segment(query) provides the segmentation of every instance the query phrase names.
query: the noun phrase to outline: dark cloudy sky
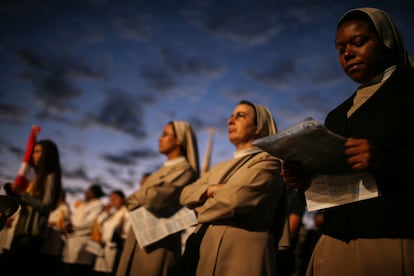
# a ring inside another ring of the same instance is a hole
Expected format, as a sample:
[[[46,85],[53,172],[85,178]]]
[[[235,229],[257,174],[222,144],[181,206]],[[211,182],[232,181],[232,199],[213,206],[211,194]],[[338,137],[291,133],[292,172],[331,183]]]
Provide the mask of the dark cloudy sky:
[[[37,124],[43,127],[37,139],[52,139],[59,145],[64,175],[64,186],[69,192],[70,200],[83,197],[83,192],[91,182],[100,182],[107,192],[115,188],[124,190],[127,194],[137,189],[142,173],[158,168],[166,158],[158,154],[158,138],[165,124],[171,120],[188,120],[195,128],[199,142],[200,162],[203,163],[209,128],[216,128],[211,164],[230,158],[235,148],[227,141],[226,119],[238,101],[245,99],[269,106],[281,130],[307,117],[323,121],[328,111],[353,93],[356,86],[340,69],[334,44],[336,22],[347,9],[364,6],[375,6],[386,10],[395,21],[410,52],[414,54],[414,4],[409,1],[263,1],[229,0],[215,1],[203,0],[183,1],[35,0],[1,0],[0,7],[0,181],[14,180],[21,163],[31,126]]]

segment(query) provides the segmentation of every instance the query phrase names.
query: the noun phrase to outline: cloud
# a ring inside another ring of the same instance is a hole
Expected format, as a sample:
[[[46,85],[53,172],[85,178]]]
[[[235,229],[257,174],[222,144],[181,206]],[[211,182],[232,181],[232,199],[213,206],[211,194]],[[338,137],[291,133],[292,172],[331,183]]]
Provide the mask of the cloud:
[[[63,169],[63,176],[67,178],[74,179],[78,179],[83,180],[87,182],[90,182],[91,180],[92,179],[88,176],[84,167],[83,167],[80,166],[76,168],[72,170],[67,170]]]
[[[183,15],[193,24],[205,30],[213,36],[227,42],[232,43],[240,47],[252,47],[264,44],[282,31],[282,24],[279,23],[280,16],[278,11],[271,7],[250,4],[247,6],[243,3],[234,1],[231,4],[225,3],[216,6],[212,5],[202,10],[194,8],[183,11]]]
[[[16,53],[30,69],[37,70],[34,72],[41,72],[47,75],[59,75],[70,80],[76,79],[95,80],[102,80],[105,76],[105,72],[102,70],[95,70],[90,66],[80,61],[70,57],[64,56],[55,59],[49,56],[45,57],[41,56],[37,54],[32,50],[27,48],[23,48]]]
[[[295,98],[298,103],[299,103],[308,110],[316,112],[325,111],[330,109],[331,107],[331,101],[329,101],[327,97],[317,91],[308,91],[308,92],[300,94],[298,94]]]
[[[290,87],[292,82],[298,78],[297,73],[296,62],[293,60],[284,60],[286,61],[279,62],[276,66],[271,69],[267,71],[263,71],[259,72],[255,69],[251,69],[247,70],[247,74],[253,79],[261,83],[271,87],[278,90],[285,90]]]
[[[160,92],[164,95],[167,91],[172,90],[177,87],[178,87],[178,84],[174,78],[165,70],[156,67],[151,65],[148,65],[141,68],[141,75],[148,86],[156,91]]]
[[[313,0],[305,5],[300,1],[291,5],[286,7],[283,13],[284,18],[283,22],[289,22],[289,25],[293,24],[297,26],[302,26],[311,25],[312,23],[319,22],[323,18],[328,16],[332,16],[333,12],[339,9],[342,10],[342,4],[337,3],[333,3],[329,1],[325,0]],[[325,8],[329,4],[329,9]]]
[[[18,158],[20,159],[23,155],[24,157],[24,152],[25,154],[24,150],[23,150],[20,148],[12,146],[11,145],[8,149],[10,152]]]
[[[29,113],[26,107],[15,105],[14,104],[0,103],[0,111],[1,109],[0,115],[0,119],[9,123],[16,123],[18,124],[24,122],[24,121]]]
[[[33,94],[37,103],[42,111],[37,115],[41,118],[45,118],[71,111],[77,111],[76,101],[83,95],[83,91],[77,84],[75,80],[81,79],[94,80],[100,80],[106,75],[102,72],[97,71],[86,65],[73,59],[65,57],[59,60],[46,59],[36,54],[32,51],[28,49],[21,49],[18,54],[29,68],[23,70],[20,74],[22,79],[31,83],[34,89]]]
[[[47,111],[51,114],[59,114],[68,111],[73,110],[77,110],[73,102],[73,101],[79,98],[82,94],[82,90],[67,80],[61,75],[57,74],[52,74],[47,76],[43,76],[36,74],[32,72],[25,72],[20,76],[24,79],[30,82],[34,87],[34,95],[37,102],[41,107],[42,109]]]
[[[156,35],[160,27],[156,17],[149,13],[144,13],[135,9],[132,9],[117,15],[112,19],[112,25],[115,31],[122,39],[136,41],[145,41]]]
[[[33,68],[41,70],[45,69],[48,67],[46,62],[39,56],[35,54],[35,53],[28,49],[23,49],[17,52],[18,56],[28,65]]]
[[[137,149],[135,150],[125,151],[121,153],[117,154],[106,153],[101,155],[104,160],[113,164],[120,165],[136,165],[138,160],[140,159],[151,158],[155,158],[159,156],[159,153],[154,151],[150,149]]]
[[[0,3],[0,21],[5,27],[1,29],[0,56],[3,72],[0,78],[0,127],[3,135],[0,139],[1,160],[0,175],[4,179],[13,179],[19,167],[31,121],[36,120],[42,127],[41,137],[47,137],[56,141],[62,151],[62,166],[66,167],[63,180],[71,198],[82,195],[90,183],[98,180],[108,191],[113,187],[123,187],[127,193],[136,188],[143,172],[156,170],[161,166],[163,157],[156,150],[156,141],[163,126],[170,120],[187,120],[193,125],[200,143],[200,158],[203,157],[208,127],[216,128],[212,163],[228,159],[234,149],[227,136],[226,119],[239,100],[244,99],[267,105],[273,111],[280,130],[308,116],[323,119],[328,111],[351,93],[356,85],[345,76],[338,65],[333,40],[337,18],[354,2],[332,3],[327,0],[305,1],[301,0],[281,1],[207,0],[158,2],[144,1],[79,0],[13,1],[7,0]],[[408,39],[412,31],[413,21],[408,4],[403,7],[383,1],[383,5],[389,7],[393,17],[403,26],[402,35]],[[412,39],[407,41],[412,50]]]
[[[136,173],[129,174],[127,177],[120,177],[121,172],[119,171],[121,170],[116,170],[113,168],[109,168],[105,170],[115,179],[108,184],[108,190],[119,189],[119,188],[124,189],[124,188],[131,189],[137,188],[137,182],[139,182],[131,179],[139,179],[140,177],[136,175]],[[121,188],[119,184],[120,184],[125,187]]]
[[[144,107],[137,97],[131,95],[118,89],[109,89],[103,103],[96,112],[87,117],[85,124],[89,125],[92,123],[96,123],[134,137],[140,139],[144,139],[146,136],[146,131],[144,123]]]
[[[242,86],[240,84],[240,86],[225,88],[223,92],[221,93],[225,94],[227,99],[232,100],[230,101],[234,103],[235,106],[240,100],[247,100],[256,102],[262,95],[256,91],[253,90]],[[230,116],[231,110],[228,110],[225,114]]]
[[[204,116],[200,116],[192,115],[189,119],[188,117],[188,121],[192,126],[193,128],[196,133],[200,131],[200,130],[207,129],[210,127],[211,127],[211,122]]]
[[[175,73],[180,74],[196,76],[207,77],[207,76],[214,77],[220,74],[222,70],[219,65],[215,64],[211,59],[201,57],[199,53],[192,56],[191,57],[187,50],[186,55],[181,54],[176,51],[173,54],[172,50],[166,47],[162,47],[161,52],[167,65],[172,69],[173,69]]]

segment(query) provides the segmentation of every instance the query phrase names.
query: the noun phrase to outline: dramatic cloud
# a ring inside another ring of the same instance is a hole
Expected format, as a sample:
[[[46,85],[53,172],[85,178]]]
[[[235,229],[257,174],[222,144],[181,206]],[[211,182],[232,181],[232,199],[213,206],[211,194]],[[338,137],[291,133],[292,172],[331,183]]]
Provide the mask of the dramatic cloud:
[[[108,95],[99,111],[93,118],[95,122],[107,127],[120,131],[126,134],[131,135],[139,139],[144,139],[146,136],[146,132],[144,128],[144,111],[140,101],[135,97],[121,91],[115,89],[108,92]]]
[[[117,165],[136,165],[140,158],[155,158],[158,156],[158,152],[148,149],[139,149],[137,150],[133,150],[126,152],[125,152],[118,154],[109,154],[111,153],[103,154],[102,157],[107,161],[113,163]]]
[[[294,0],[286,2],[274,1],[215,0],[199,1],[166,1],[161,5],[155,1],[53,0],[38,1],[22,0],[18,1],[0,1],[0,66],[2,70],[0,77],[0,181],[14,180],[22,160],[29,132],[34,123],[43,127],[37,139],[52,139],[58,144],[61,155],[64,187],[71,202],[83,198],[85,189],[92,183],[100,183],[107,192],[115,188],[122,188],[127,195],[138,188],[140,179],[145,172],[154,171],[167,159],[158,153],[157,142],[166,123],[172,120],[185,120],[191,122],[198,139],[201,164],[204,156],[210,129],[215,128],[212,164],[231,158],[234,148],[228,140],[227,119],[238,102],[243,99],[269,106],[281,130],[309,116],[323,121],[329,110],[352,94],[357,85],[341,71],[333,41],[338,18],[347,10],[361,5],[356,1],[310,1]],[[374,4],[387,10],[397,23],[410,53],[414,53],[414,22],[412,1],[393,2],[378,1]]]

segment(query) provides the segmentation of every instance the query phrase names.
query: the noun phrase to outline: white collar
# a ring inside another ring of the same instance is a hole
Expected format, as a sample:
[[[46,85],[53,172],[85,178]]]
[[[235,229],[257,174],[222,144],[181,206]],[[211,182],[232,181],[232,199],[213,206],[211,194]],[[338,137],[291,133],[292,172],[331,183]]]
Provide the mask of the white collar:
[[[178,163],[186,161],[186,158],[182,156],[178,156],[180,157],[177,157],[173,159],[167,160],[164,162],[164,166],[172,166],[178,164]]]
[[[398,66],[394,65],[390,67],[385,70],[384,73],[382,80],[383,81],[387,80],[397,68],[397,67]]]
[[[383,82],[388,79],[397,68],[397,67],[398,66],[394,65],[388,68],[382,73],[374,78],[369,82],[365,84],[362,84],[359,88],[367,87],[378,83],[381,82]]]
[[[238,158],[242,157],[256,153],[263,151],[259,148],[257,147],[253,147],[251,148],[235,151],[233,154],[233,158]]]

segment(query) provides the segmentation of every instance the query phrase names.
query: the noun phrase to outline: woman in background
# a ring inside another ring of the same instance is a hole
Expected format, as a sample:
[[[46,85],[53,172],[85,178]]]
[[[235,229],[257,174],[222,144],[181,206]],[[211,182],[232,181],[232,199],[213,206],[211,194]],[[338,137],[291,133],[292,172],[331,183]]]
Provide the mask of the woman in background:
[[[62,259],[67,273],[72,276],[91,275],[93,271],[93,267],[96,256],[86,250],[86,245],[90,238],[94,224],[98,216],[104,210],[104,205],[100,199],[105,195],[100,184],[93,184],[88,187],[84,194],[85,198],[84,202],[77,202],[69,221],[65,228],[66,237],[62,254]]]
[[[113,190],[109,196],[109,201],[104,210],[98,217],[96,222],[97,226],[98,235],[95,235],[94,239],[102,248],[103,254],[98,255],[95,260],[94,269],[97,275],[115,275],[118,265],[120,256],[122,252],[127,234],[130,227],[130,223],[127,209],[125,204],[126,200],[125,194],[120,190]]]
[[[61,167],[59,153],[57,145],[52,140],[42,140],[35,143],[32,155],[31,163],[35,172],[35,176],[25,191],[21,186],[13,183],[10,188],[20,201],[21,208],[17,220],[14,231],[14,236],[10,250],[10,267],[3,271],[14,271],[15,275],[32,274],[41,275],[45,266],[45,260],[42,259],[41,248],[47,235],[49,214],[56,207],[60,193],[62,189],[61,178]]]

